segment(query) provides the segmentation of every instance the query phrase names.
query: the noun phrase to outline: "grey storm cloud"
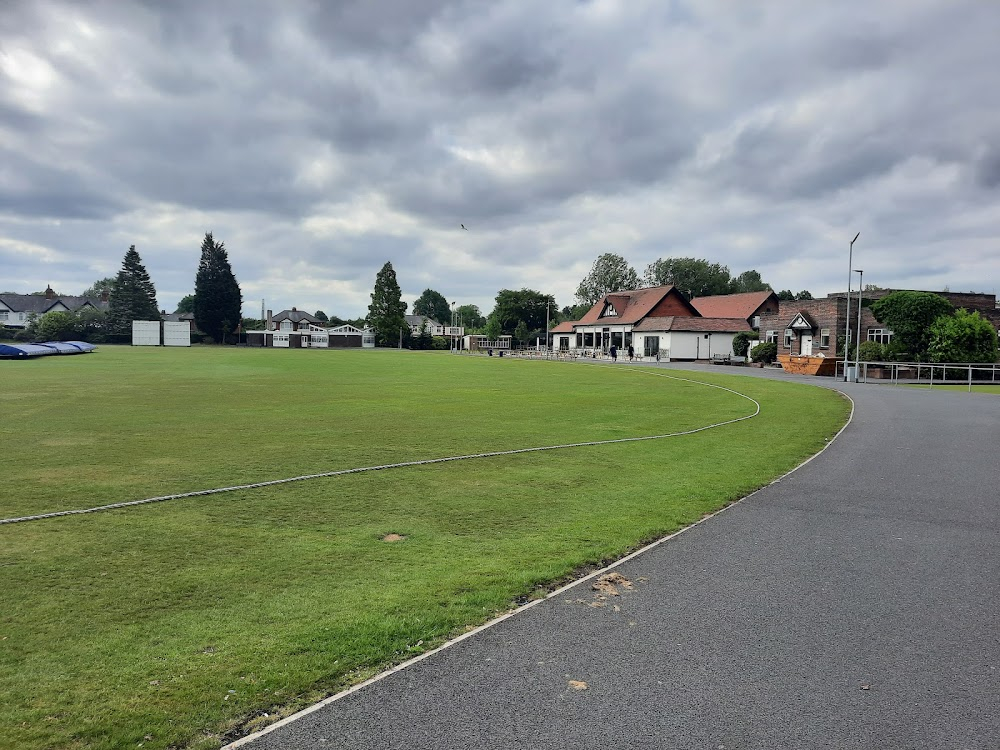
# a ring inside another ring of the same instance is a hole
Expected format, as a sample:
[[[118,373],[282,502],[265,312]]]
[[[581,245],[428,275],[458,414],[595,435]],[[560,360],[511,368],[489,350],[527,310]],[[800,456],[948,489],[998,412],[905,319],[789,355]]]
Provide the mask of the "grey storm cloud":
[[[1000,229],[997,73],[1000,68],[1000,7],[976,1],[921,0],[804,5],[784,0],[757,3],[572,0],[274,2],[262,0],[95,2],[8,0],[0,11],[0,276],[30,292],[54,279],[72,293],[119,265],[124,251],[135,242],[168,308],[190,290],[201,235],[210,229],[226,243],[240,283],[281,305],[361,315],[377,270],[389,259],[410,299],[428,287],[489,309],[499,288],[543,288],[565,306],[595,257],[609,251],[622,253],[641,273],[650,261],[671,255],[707,257],[738,272],[754,266],[775,287],[826,293],[844,286],[838,255],[859,228],[878,260],[870,263],[875,283],[907,287],[909,281],[996,290],[1000,264],[991,248]]]

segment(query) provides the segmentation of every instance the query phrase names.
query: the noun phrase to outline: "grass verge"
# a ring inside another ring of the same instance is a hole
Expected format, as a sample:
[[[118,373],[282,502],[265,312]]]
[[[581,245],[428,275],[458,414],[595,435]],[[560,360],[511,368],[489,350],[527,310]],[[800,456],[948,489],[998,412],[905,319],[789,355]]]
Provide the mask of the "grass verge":
[[[674,372],[678,376],[734,387],[760,401],[763,413],[751,420],[683,437],[509,456],[348,476],[0,528],[0,704],[0,745],[21,748],[217,747],[226,734],[246,731],[421,652],[535,594],[581,567],[613,559],[756,489],[820,449],[844,422],[849,406],[831,391],[769,380]],[[5,366],[4,412],[18,412],[16,427],[3,426],[15,491],[4,496],[2,515],[50,510],[347,467],[502,449],[679,431],[752,413],[753,405],[732,393],[629,369],[414,353],[102,348],[98,354]]]

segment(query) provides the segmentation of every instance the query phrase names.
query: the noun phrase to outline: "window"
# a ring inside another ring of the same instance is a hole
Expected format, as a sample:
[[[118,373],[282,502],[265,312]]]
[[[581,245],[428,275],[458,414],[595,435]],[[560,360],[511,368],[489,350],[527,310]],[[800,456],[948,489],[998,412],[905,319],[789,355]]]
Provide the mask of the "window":
[[[654,357],[658,355],[659,351],[659,345],[660,341],[659,336],[644,336],[644,357]]]
[[[785,329],[783,347],[786,349],[790,349],[793,335],[792,329]]]
[[[874,341],[882,345],[886,345],[891,341],[893,334],[891,330],[882,328],[869,328],[867,332],[867,337],[869,341]]]
[[[285,320],[280,323],[280,330],[285,331],[289,331],[293,330],[293,324],[290,320]]]
[[[767,343],[777,343],[777,334],[775,330],[766,330],[764,342]]]
[[[9,312],[5,310],[4,311],[0,311],[0,321],[7,321],[9,317]]]
[[[830,344],[830,329],[825,328],[820,330],[820,348],[829,348]]]

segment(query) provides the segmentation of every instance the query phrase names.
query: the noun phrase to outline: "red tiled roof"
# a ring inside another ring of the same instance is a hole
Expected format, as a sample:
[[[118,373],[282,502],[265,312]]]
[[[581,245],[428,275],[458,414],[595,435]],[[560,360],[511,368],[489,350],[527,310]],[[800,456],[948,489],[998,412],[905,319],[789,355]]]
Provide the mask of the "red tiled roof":
[[[692,299],[691,303],[701,315],[707,318],[742,318],[747,319],[756,313],[757,309],[767,301],[769,297],[775,295],[773,291],[745,293],[702,297]],[[777,310],[777,302],[775,296],[775,310]]]
[[[614,292],[606,295],[599,301],[578,321],[576,325],[609,324],[635,324],[642,320],[674,287],[670,285],[628,291]],[[618,312],[618,316],[600,317],[606,302],[610,302]]]
[[[745,318],[711,318],[670,316],[672,317],[647,318],[633,328],[633,332],[654,331],[714,332],[734,333],[752,331]]]
[[[550,329],[550,333],[573,333],[574,329],[575,321],[565,321]]]

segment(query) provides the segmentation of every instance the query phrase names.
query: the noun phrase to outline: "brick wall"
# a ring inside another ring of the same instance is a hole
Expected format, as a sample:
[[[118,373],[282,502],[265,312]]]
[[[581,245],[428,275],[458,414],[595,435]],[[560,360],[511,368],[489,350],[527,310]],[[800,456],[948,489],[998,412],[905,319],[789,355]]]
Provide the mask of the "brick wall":
[[[813,331],[813,355],[836,356],[836,344],[838,337],[846,334],[847,301],[843,294],[816,300],[793,301],[781,301],[776,314],[761,316],[759,333],[763,342],[768,331],[775,331],[779,354],[801,354],[800,335],[793,333],[789,347],[785,348],[785,331],[798,313],[803,313],[814,322],[816,327]],[[861,341],[868,341],[868,330],[886,328],[877,321],[868,307],[862,306],[861,323]],[[857,337],[857,295],[852,295],[850,309],[850,323],[853,337]],[[823,348],[821,337],[823,329],[829,330],[829,345]],[[870,300],[868,293],[862,293],[865,302]]]

